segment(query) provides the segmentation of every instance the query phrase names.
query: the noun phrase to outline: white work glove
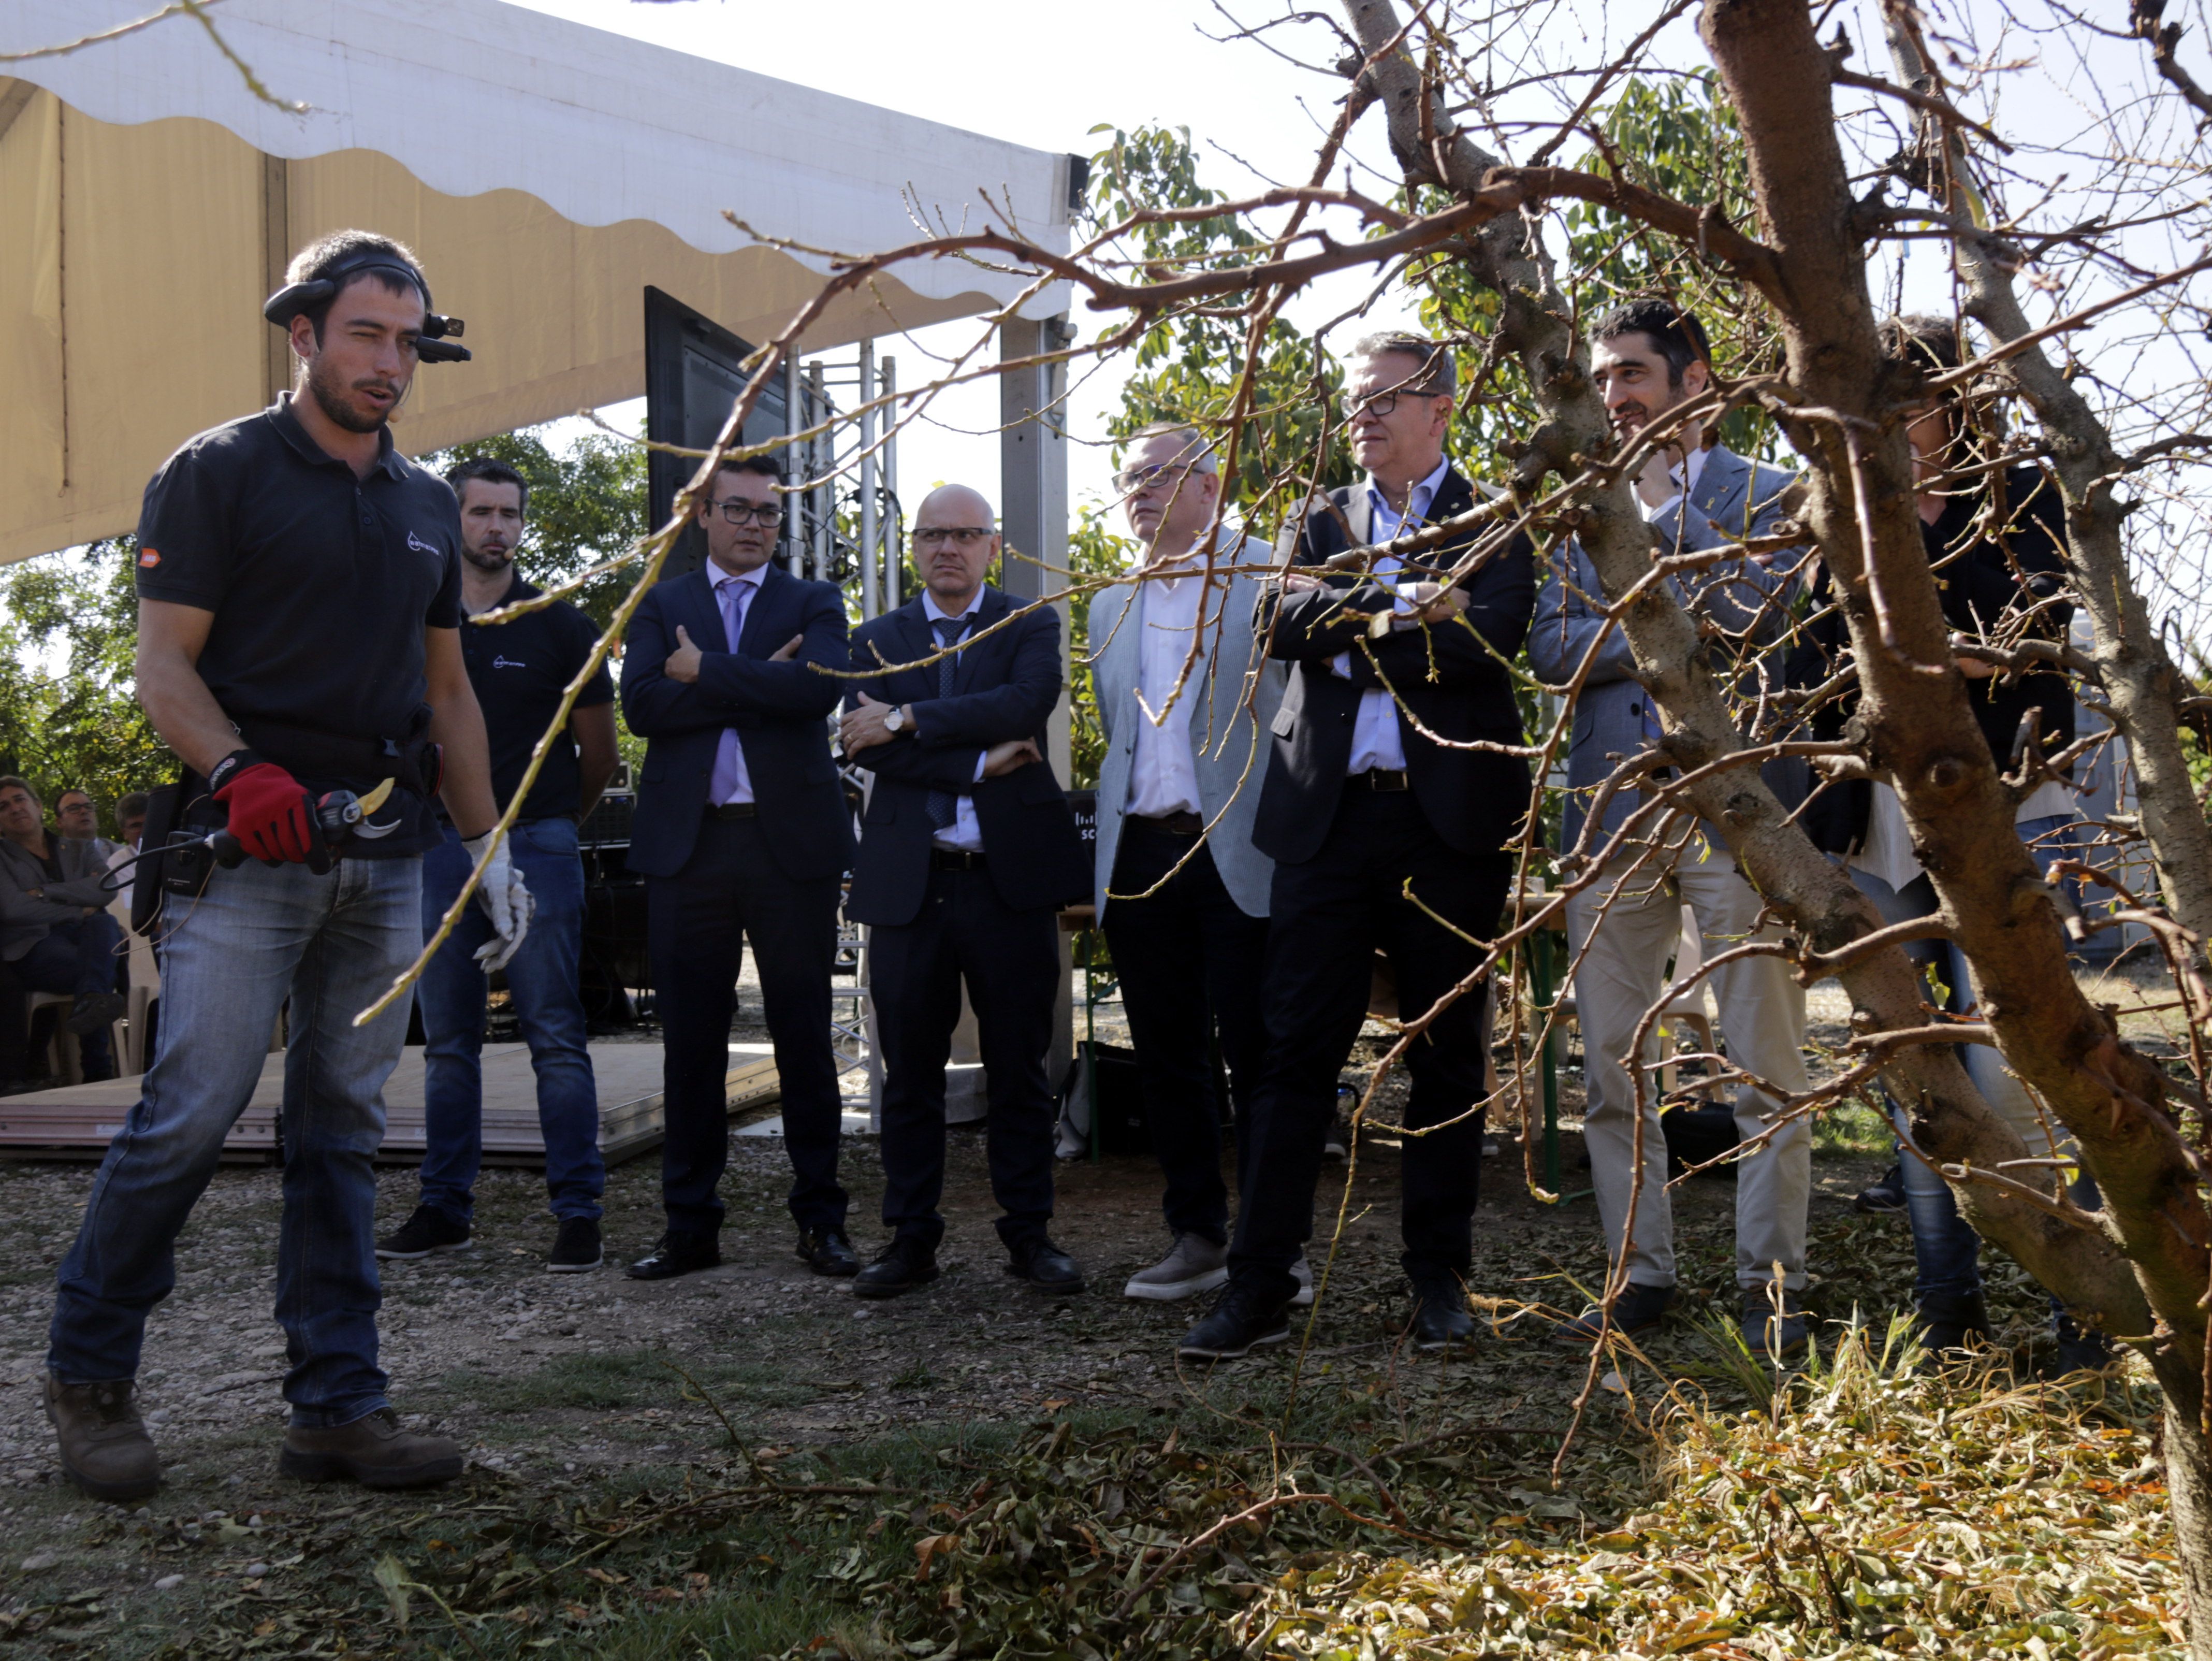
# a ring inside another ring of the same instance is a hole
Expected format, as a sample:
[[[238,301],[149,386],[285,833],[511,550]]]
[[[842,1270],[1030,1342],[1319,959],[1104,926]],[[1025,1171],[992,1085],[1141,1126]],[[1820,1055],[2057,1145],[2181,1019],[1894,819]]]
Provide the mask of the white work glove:
[[[520,873],[512,866],[506,841],[502,838],[494,851],[475,895],[490,920],[496,937],[477,951],[476,958],[487,974],[504,967],[525,940],[534,911],[534,902]],[[473,865],[481,861],[494,833],[487,832],[484,836],[464,841],[464,849]]]

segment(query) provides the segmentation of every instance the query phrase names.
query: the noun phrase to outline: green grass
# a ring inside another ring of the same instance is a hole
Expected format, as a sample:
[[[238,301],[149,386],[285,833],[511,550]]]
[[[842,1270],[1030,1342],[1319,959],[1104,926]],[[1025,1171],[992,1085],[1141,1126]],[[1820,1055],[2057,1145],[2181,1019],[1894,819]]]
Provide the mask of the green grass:
[[[623,1410],[665,1404],[684,1388],[678,1368],[710,1390],[725,1407],[777,1407],[805,1403],[837,1392],[822,1388],[801,1370],[762,1362],[743,1364],[705,1362],[647,1349],[554,1357],[529,1374],[501,1374],[465,1368],[447,1372],[440,1381],[449,1399],[466,1399],[495,1414],[525,1415],[547,1410]],[[805,1350],[763,1342],[764,1352],[804,1355]]]
[[[1817,1116],[1814,1121],[1814,1148],[1815,1154],[1887,1156],[1893,1151],[1893,1140],[1889,1123],[1875,1110],[1859,1100],[1850,1098]]]

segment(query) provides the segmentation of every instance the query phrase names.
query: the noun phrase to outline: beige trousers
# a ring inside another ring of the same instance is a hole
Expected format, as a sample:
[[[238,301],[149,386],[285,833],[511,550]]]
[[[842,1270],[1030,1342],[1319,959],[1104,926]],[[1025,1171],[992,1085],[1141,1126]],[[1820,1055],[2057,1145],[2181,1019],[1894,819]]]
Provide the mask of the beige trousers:
[[[1685,903],[1695,912],[1705,963],[1753,938],[1778,939],[1778,930],[1751,935],[1761,904],[1728,854],[1696,835],[1669,860],[1648,861],[1623,883],[1615,871],[1569,900],[1567,916],[1577,1016],[1586,1056],[1586,1140],[1601,1217],[1615,1263],[1626,1243],[1630,1281],[1639,1285],[1671,1286],[1676,1279],[1667,1153],[1658,1119],[1656,1080],[1646,1078],[1643,1184],[1630,1217],[1635,1149],[1635,1095],[1624,1064],[1640,1019],[1662,993],[1667,960],[1677,944]],[[1744,1287],[1765,1285],[1779,1261],[1789,1288],[1803,1287],[1811,1145],[1810,1124],[1801,1117],[1737,1164],[1737,1281]],[[1802,1049],[1806,1000],[1782,958],[1761,956],[1740,959],[1710,973],[1729,1062],[1793,1093],[1808,1087]],[[1739,1134],[1747,1141],[1764,1134],[1774,1099],[1743,1084],[1734,1104]],[[1656,1043],[1647,1043],[1645,1060],[1657,1060]],[[1625,891],[1606,904],[1615,885]]]

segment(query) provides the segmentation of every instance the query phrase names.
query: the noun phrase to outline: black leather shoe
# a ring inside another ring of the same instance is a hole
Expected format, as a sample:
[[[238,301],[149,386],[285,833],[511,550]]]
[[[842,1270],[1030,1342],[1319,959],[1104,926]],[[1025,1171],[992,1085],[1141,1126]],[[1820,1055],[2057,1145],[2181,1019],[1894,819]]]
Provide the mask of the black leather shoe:
[[[797,1241],[796,1255],[817,1275],[840,1278],[855,1276],[860,1271],[860,1262],[846,1235],[841,1230],[802,1231]]]
[[[1472,1343],[1474,1329],[1463,1287],[1455,1277],[1414,1283],[1415,1305],[1407,1331],[1416,1348],[1426,1353]]]
[[[714,1236],[681,1235],[672,1232],[665,1235],[648,1255],[629,1263],[625,1271],[628,1277],[642,1281],[656,1281],[675,1277],[719,1266],[721,1262],[718,1240]]]
[[[1923,1346],[1930,1352],[1965,1351],[1977,1342],[1986,1343],[1991,1340],[1991,1329],[1984,1296],[1979,1291],[1964,1296],[1933,1294],[1922,1297],[1917,1311]]]
[[[863,1299],[885,1299],[902,1295],[936,1280],[939,1273],[932,1248],[912,1238],[895,1236],[890,1244],[866,1268],[859,1271],[854,1281],[854,1294]]]
[[[1006,1272],[1023,1280],[1039,1291],[1062,1295],[1081,1293],[1085,1287],[1084,1275],[1074,1259],[1045,1238],[1012,1247]]]
[[[1232,1281],[1223,1288],[1209,1314],[1191,1329],[1177,1347],[1177,1360],[1213,1361],[1241,1358],[1255,1348],[1285,1343],[1290,1336],[1285,1303],[1258,1293],[1249,1281]]]

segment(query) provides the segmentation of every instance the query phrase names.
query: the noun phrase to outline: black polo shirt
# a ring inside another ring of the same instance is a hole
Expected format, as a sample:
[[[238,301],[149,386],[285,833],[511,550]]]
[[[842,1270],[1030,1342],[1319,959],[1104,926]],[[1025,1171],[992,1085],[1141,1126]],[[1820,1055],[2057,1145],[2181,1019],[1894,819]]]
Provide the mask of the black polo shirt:
[[[588,659],[600,631],[576,606],[558,600],[501,624],[464,626],[460,639],[471,679],[483,715],[489,743],[494,791],[502,812],[520,782],[532,751],[559,708],[565,690]],[[556,741],[550,748],[518,820],[574,816],[580,806],[580,767],[573,741]],[[576,699],[575,709],[605,705],[614,698],[611,677],[604,660]],[[543,592],[516,575],[500,604],[506,605],[536,597]]]
[[[299,423],[286,394],[270,408],[191,438],[158,472],[146,490],[139,526],[137,589],[141,598],[192,606],[215,614],[197,671],[228,716],[244,729],[266,721],[352,741],[407,738],[427,698],[424,628],[459,628],[460,526],[454,495],[444,481],[396,453],[388,429],[380,436],[380,457],[365,478],[319,448]],[[391,857],[422,852],[439,835],[431,806],[403,782],[394,798],[403,825],[386,838],[349,843],[349,855]],[[291,769],[310,789],[373,788],[385,775],[372,769]],[[272,761],[284,762],[275,744],[254,745]]]

